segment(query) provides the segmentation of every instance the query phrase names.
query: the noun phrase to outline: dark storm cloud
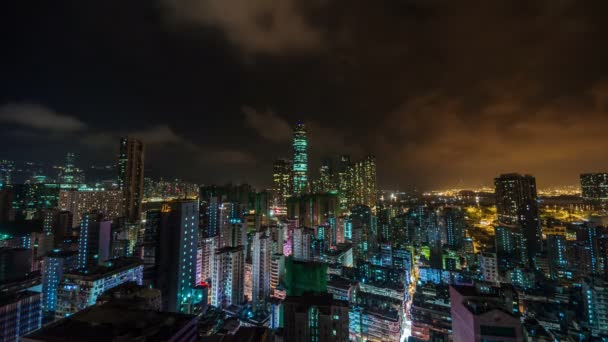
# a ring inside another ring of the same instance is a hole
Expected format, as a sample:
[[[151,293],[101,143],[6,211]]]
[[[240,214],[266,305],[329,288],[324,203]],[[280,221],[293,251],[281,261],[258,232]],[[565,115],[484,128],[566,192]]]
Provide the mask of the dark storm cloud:
[[[124,136],[128,136],[140,139],[149,145],[177,144],[186,147],[194,148],[194,145],[176,134],[172,128],[165,124],[157,125],[144,130],[132,131],[93,133],[87,136],[82,139],[83,143],[93,146],[100,146],[98,147],[110,146],[114,147],[119,139]]]
[[[302,12],[304,2],[297,0],[254,0],[162,0],[173,21],[179,24],[188,23],[215,26],[223,30],[227,37],[246,52],[279,53],[292,50],[305,50],[318,48],[323,45],[321,33],[307,21],[306,15]],[[309,5],[315,2],[309,0]]]
[[[86,128],[86,124],[74,117],[57,113],[50,109],[37,104],[25,103],[15,104],[17,103],[11,103],[0,106],[0,122],[22,126],[39,130],[55,132],[69,132],[82,130]]]
[[[263,138],[273,142],[288,142],[291,136],[291,127],[288,122],[271,111],[259,112],[253,108],[248,106],[243,106],[242,110],[245,115],[245,119],[248,125],[249,125]]]
[[[151,143],[149,164],[160,174],[175,175],[203,182],[248,181],[263,187],[271,181],[272,158],[290,156],[290,126],[300,119],[309,126],[312,170],[324,156],[348,153],[357,158],[367,153],[376,154],[381,187],[424,187],[490,184],[497,173],[515,171],[535,173],[540,185],[575,183],[579,172],[608,170],[608,159],[602,157],[608,145],[603,133],[608,129],[608,48],[604,42],[608,34],[607,1],[542,0],[460,1],[436,0],[182,0],[161,0],[162,7],[143,0],[123,1],[111,0],[80,3],[58,1],[35,12],[25,7],[5,25],[18,31],[16,38],[7,40],[2,69],[0,104],[36,102],[85,124],[84,139],[114,140],[117,133],[141,132]],[[32,56],[46,56],[44,63]],[[90,151],[101,151],[89,143]]]

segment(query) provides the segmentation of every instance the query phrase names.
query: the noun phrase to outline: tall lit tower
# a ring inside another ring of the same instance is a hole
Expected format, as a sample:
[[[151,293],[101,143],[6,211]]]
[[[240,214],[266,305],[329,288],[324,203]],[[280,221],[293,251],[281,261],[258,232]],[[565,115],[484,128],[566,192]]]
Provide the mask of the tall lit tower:
[[[307,171],[308,167],[307,154],[307,131],[305,125],[300,122],[296,124],[293,133],[293,193],[297,195],[305,192],[307,187]]]
[[[74,165],[75,156],[74,153],[67,153],[66,159],[66,163],[64,168],[62,176],[63,180],[63,183],[67,184],[71,184],[75,182],[74,179],[75,168]]]
[[[530,175],[522,175],[515,173],[503,174],[495,179],[495,193],[498,221],[502,223],[513,224],[517,223],[518,219],[518,213],[523,206],[527,203],[536,202],[537,198],[536,183],[535,178]]]
[[[291,184],[292,168],[292,163],[290,160],[282,159],[276,159],[273,164],[273,189],[275,193],[275,206],[281,208],[284,212],[286,209],[286,203],[287,199],[291,194],[290,188]]]
[[[132,222],[138,221],[141,210],[141,202],[143,195],[144,161],[144,144],[140,141],[136,139],[126,137],[122,137],[120,141],[119,172],[119,189],[124,193],[125,216]]]

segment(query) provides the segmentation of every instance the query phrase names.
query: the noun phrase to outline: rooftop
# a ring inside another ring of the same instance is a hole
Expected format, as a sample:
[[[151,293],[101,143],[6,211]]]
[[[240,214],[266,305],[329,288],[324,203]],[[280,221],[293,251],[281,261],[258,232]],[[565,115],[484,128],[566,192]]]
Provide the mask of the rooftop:
[[[78,342],[91,341],[133,340],[143,337],[149,341],[157,341],[168,340],[190,323],[196,316],[175,313],[133,309],[125,304],[109,302],[103,305],[90,307],[74,315],[51,324],[27,336],[28,339],[53,342],[66,341]]]
[[[107,262],[107,266],[99,266],[94,269],[86,271],[86,273],[81,271],[72,271],[65,274],[65,278],[77,278],[85,280],[95,280],[111,274],[139,266],[143,266],[143,261],[138,258],[121,258],[117,259],[113,259]]]
[[[38,296],[42,295],[38,292],[30,291],[21,291],[21,292],[6,294],[1,294],[0,297],[0,306],[4,306],[5,305],[14,303],[22,299],[38,295]]]

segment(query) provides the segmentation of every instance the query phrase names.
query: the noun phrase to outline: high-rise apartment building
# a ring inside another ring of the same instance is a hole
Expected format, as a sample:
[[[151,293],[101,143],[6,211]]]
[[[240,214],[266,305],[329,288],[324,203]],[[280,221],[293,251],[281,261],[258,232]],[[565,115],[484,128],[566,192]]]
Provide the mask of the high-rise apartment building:
[[[214,268],[211,287],[213,292],[211,303],[217,307],[226,307],[232,304],[240,305],[244,302],[245,272],[245,259],[243,245],[236,247],[226,247],[216,250],[214,258]]]
[[[127,219],[133,222],[139,221],[141,209],[141,202],[143,198],[144,162],[144,144],[139,140],[128,137],[122,137],[120,140],[120,152],[118,164],[119,172],[119,181],[118,179],[119,188],[123,193],[125,213]]]
[[[102,214],[96,213],[84,214],[80,226],[80,231],[78,245],[78,267],[82,272],[86,273],[100,265],[111,257],[110,251],[111,231],[111,221],[106,220]]]
[[[293,193],[297,195],[307,192],[308,180],[308,170],[307,133],[306,126],[302,123],[297,123],[293,132],[293,160],[292,171],[293,169],[292,177],[293,175],[292,182],[293,182],[292,189]]]
[[[338,195],[333,193],[324,193],[322,194],[307,194],[291,197],[288,201],[288,208],[287,213],[289,218],[297,218],[300,226],[311,227],[327,224],[329,219],[339,216],[340,209]]]
[[[583,199],[594,202],[604,202],[608,201],[608,173],[604,172],[599,173],[589,173],[580,175],[581,189]]]
[[[526,265],[528,261],[527,243],[525,238],[518,226],[511,226],[504,225],[495,227],[495,247],[499,268],[507,268],[516,266],[521,264]]]
[[[69,272],[76,268],[77,264],[77,252],[73,251],[57,251],[47,254],[44,258],[42,272],[42,287],[43,311],[53,314],[56,310],[57,302],[57,292],[59,284],[63,277],[64,272]]]
[[[591,328],[594,336],[604,335],[608,334],[608,304],[608,285],[603,280],[591,278],[586,278],[582,283],[582,288],[584,315],[587,322]]]
[[[72,223],[72,227],[78,227],[84,214],[96,211],[104,214],[107,218],[111,220],[122,216],[124,208],[123,205],[123,192],[116,190],[105,190],[81,189],[79,190],[60,190],[59,195],[58,206],[60,210],[71,212],[73,216]]]
[[[443,210],[442,215],[445,225],[445,230],[447,241],[447,246],[454,249],[459,249],[463,247],[465,236],[466,238],[466,225],[462,211],[456,208],[448,207]]]
[[[187,312],[188,299],[196,282],[199,214],[199,208],[198,201],[192,200],[177,200],[163,203],[161,210],[160,228],[159,241],[160,239],[157,261],[157,266],[156,285],[162,291],[163,309],[172,312]]]
[[[311,246],[314,234],[314,230],[310,228],[302,227],[298,227],[293,230],[292,245],[292,254],[294,258],[301,260],[312,260],[312,253]]]
[[[338,184],[339,190],[343,199],[343,208],[349,208],[361,204],[366,205],[372,208],[376,208],[377,196],[376,165],[376,161],[374,155],[369,155],[362,160],[352,163],[349,156],[341,156],[338,169]]]
[[[562,235],[551,234],[546,236],[547,244],[547,257],[549,265],[549,270],[551,279],[556,279],[564,277],[564,272],[567,271],[568,265],[567,253],[566,249],[567,245],[566,241],[566,237]]]
[[[376,252],[378,247],[377,235],[377,218],[373,215],[370,207],[365,205],[356,205],[351,210],[350,220],[351,228],[351,240],[353,244],[353,251],[355,259],[366,259],[367,254],[371,252]]]
[[[498,218],[498,221],[505,224],[518,224],[520,209],[526,204],[536,203],[537,197],[536,181],[534,177],[530,175],[523,175],[515,173],[503,174],[495,179],[495,195]]]
[[[63,239],[67,236],[72,235],[73,221],[73,214],[68,211],[64,211],[57,209],[50,209],[42,211],[43,227],[43,231],[44,235],[49,236],[53,236],[55,246],[58,246]]]
[[[210,196],[206,201],[204,209],[205,210],[203,222],[203,235],[206,237],[214,237],[220,235],[220,198],[216,196]]]
[[[499,282],[499,277],[496,253],[480,253],[479,258],[479,265],[480,271],[483,277],[486,282],[495,283]]]
[[[270,275],[270,287],[273,291],[278,288],[280,284],[284,281],[285,271],[285,256],[282,254],[274,254],[271,256]]]
[[[284,215],[286,212],[287,198],[289,198],[291,194],[292,174],[293,168],[291,160],[282,159],[274,160],[273,167],[273,178],[274,206],[275,214],[280,215]]]
[[[208,282],[212,279],[214,263],[214,258],[216,242],[216,238],[202,238],[199,244],[201,250],[200,271],[200,280],[204,282]]]
[[[66,158],[66,162],[63,170],[61,175],[61,179],[64,184],[71,184],[75,183],[75,164],[74,166],[75,158],[75,154],[73,153],[67,153]]]
[[[14,161],[10,160],[0,160],[0,187],[1,187],[12,184],[13,182],[13,173],[15,169],[15,166]]]
[[[270,295],[271,281],[271,254],[272,242],[266,231],[257,231],[253,238],[252,265],[252,299],[255,307],[256,305],[265,301]]]
[[[240,215],[238,203],[232,202],[225,202],[220,205],[219,212],[219,244],[218,248],[226,247],[247,246],[247,228]]]
[[[19,341],[21,337],[42,327],[42,302],[40,293],[31,291],[24,291],[22,292],[7,294],[3,294],[0,298],[0,341]]]
[[[518,224],[526,240],[526,244],[529,262],[532,264],[535,260],[537,255],[541,253],[543,249],[542,232],[542,228],[540,220],[538,206],[536,201],[529,201],[521,204],[521,205],[518,211]]]

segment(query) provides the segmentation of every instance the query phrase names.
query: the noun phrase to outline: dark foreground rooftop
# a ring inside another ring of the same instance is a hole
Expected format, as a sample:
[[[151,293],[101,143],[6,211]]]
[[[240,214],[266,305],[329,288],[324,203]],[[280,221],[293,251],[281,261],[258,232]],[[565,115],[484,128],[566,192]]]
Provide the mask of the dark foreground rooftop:
[[[22,338],[22,342],[45,341],[53,342],[64,341],[78,342],[83,341],[129,341],[133,340],[144,341],[166,341],[171,340],[188,341],[196,338],[196,316],[175,313],[133,309],[121,303],[110,302],[105,304],[88,308],[74,315],[58,321]]]

